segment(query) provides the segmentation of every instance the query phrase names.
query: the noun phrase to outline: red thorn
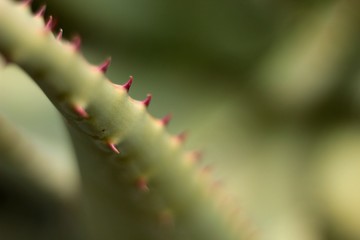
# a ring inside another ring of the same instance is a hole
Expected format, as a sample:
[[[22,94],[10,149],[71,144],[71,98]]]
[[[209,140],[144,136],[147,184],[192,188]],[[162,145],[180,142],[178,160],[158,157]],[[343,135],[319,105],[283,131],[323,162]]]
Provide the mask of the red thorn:
[[[212,172],[213,171],[213,167],[209,165],[208,165],[204,167],[200,170],[204,173],[207,174]]]
[[[152,99],[152,95],[150,94],[148,94],[145,100],[142,101],[142,102],[146,108],[147,107],[148,107]]]
[[[71,43],[75,51],[79,51],[81,46],[81,40],[80,36],[76,35],[75,38],[74,36]]]
[[[60,28],[58,33],[56,37],[57,40],[61,40],[62,38],[63,33],[63,29]]]
[[[98,66],[98,70],[104,73],[106,73],[107,70],[110,65],[111,61],[111,57],[108,57],[102,64]]]
[[[172,118],[172,114],[169,114],[165,116],[161,119],[160,120],[160,121],[163,126],[167,126]]]
[[[120,152],[116,147],[114,143],[108,142],[107,144],[111,150],[117,154],[121,153]]]
[[[76,113],[80,116],[84,118],[88,118],[89,116],[88,114],[83,107],[79,106],[74,106],[73,108]]]
[[[144,192],[148,192],[149,191],[148,182],[146,178],[145,177],[141,177],[136,181],[136,185],[138,189]]]
[[[192,151],[187,153],[187,158],[186,158],[189,163],[193,164],[197,164],[201,161],[203,157],[203,153],[200,151]]]
[[[23,0],[22,2],[23,6],[30,6],[32,4],[32,0]]]
[[[48,31],[53,31],[51,30],[55,27],[56,23],[52,16],[50,15],[48,20],[45,26],[45,30]]]
[[[123,85],[122,86],[128,93],[129,91],[133,81],[133,76],[130,76],[128,81]]]
[[[187,140],[188,134],[187,132],[183,132],[174,137],[181,143],[185,142],[186,138]]]
[[[203,157],[203,152],[199,151],[193,151],[191,154],[192,157],[194,161],[199,162]]]
[[[38,11],[36,12],[35,16],[38,17],[43,17],[46,10],[46,5],[42,5]]]

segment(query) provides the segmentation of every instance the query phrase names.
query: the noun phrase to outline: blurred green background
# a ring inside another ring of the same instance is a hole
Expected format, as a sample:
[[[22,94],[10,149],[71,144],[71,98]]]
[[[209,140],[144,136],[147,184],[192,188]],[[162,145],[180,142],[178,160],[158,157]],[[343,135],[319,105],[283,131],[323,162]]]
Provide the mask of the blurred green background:
[[[155,96],[149,110],[154,116],[159,117],[171,112],[174,118],[170,125],[170,132],[177,133],[186,130],[190,133],[186,148],[204,150],[204,162],[214,166],[215,176],[221,179],[238,200],[245,217],[260,239],[275,240],[360,239],[360,44],[360,2],[353,0],[319,0],[315,1],[275,0],[181,0],[99,0],[93,1],[47,0],[47,13],[55,16],[67,39],[77,34],[82,35],[84,56],[93,64],[101,63],[107,56],[112,55],[112,64],[107,74],[114,83],[125,83],[130,75],[134,75],[134,83],[129,95],[137,99],[143,99],[149,91]],[[71,146],[59,116],[34,84],[14,66],[0,67],[0,108],[2,113],[18,125],[41,148],[57,160],[51,163],[56,172],[53,181],[61,187],[70,191],[76,188],[78,179]],[[33,8],[37,9],[44,2],[35,0]]]

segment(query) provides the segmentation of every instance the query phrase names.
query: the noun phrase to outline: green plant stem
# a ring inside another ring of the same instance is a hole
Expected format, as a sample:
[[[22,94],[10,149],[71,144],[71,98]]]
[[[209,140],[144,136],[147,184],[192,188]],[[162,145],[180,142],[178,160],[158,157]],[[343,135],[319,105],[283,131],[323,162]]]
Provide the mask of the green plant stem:
[[[183,150],[181,138],[168,134],[161,120],[154,118],[147,113],[144,102],[131,99],[123,86],[114,86],[97,67],[91,65],[76,50],[76,44],[57,40],[45,25],[41,17],[32,15],[27,7],[7,0],[0,0],[0,52],[9,60],[18,65],[33,78],[54,105],[66,119],[76,151],[84,187],[84,200],[87,205],[87,213],[93,222],[90,226],[95,239],[114,239],[123,235],[125,239],[215,239],[237,239],[242,235],[238,233],[236,217],[228,222],[226,214],[234,209],[225,203],[218,207],[222,200],[222,195],[217,197],[212,189],[213,180],[208,178],[206,169],[198,169],[194,167],[194,156]]]

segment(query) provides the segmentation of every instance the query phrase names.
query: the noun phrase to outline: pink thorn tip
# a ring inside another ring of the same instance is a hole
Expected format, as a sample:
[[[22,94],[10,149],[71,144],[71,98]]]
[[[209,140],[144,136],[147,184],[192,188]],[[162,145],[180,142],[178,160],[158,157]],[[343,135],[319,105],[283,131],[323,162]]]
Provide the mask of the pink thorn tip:
[[[84,118],[88,118],[89,116],[88,114],[83,107],[79,106],[74,106],[74,111],[80,116]]]
[[[194,151],[193,150],[192,155],[195,161],[200,161],[203,157],[203,152],[199,151]]]
[[[107,70],[110,65],[111,61],[111,57],[108,57],[102,64],[98,66],[98,70],[104,73],[106,73]]]
[[[148,183],[146,179],[143,177],[141,177],[137,180],[136,185],[138,188],[139,189],[142,191],[147,192],[149,191]]]
[[[58,33],[56,37],[57,40],[61,40],[62,38],[63,33],[63,29],[60,28]]]
[[[181,143],[185,142],[186,138],[187,140],[188,134],[187,132],[183,132],[179,134],[176,136],[176,139]]]
[[[107,144],[111,150],[117,154],[118,154],[121,152],[116,148],[115,144],[108,142]]]
[[[152,95],[150,94],[148,94],[145,100],[142,101],[142,102],[146,108],[147,107],[148,107],[152,99]]]
[[[80,36],[76,35],[78,36],[73,37],[72,41],[71,43],[75,51],[79,51],[81,46],[81,40]]]
[[[203,166],[202,172],[204,173],[208,173],[212,172],[213,168],[212,166],[208,165],[204,167]]]
[[[172,118],[172,114],[169,114],[165,116],[161,119],[160,120],[160,121],[163,126],[167,126],[171,120]]]
[[[52,31],[52,30],[55,26],[56,25],[55,21],[51,15],[50,15],[48,20],[45,26],[45,30],[48,31]]]
[[[122,85],[124,89],[128,92],[129,92],[131,86],[133,81],[133,76],[130,76],[128,81],[123,85]]]
[[[23,0],[22,2],[23,6],[30,6],[32,4],[32,0]]]
[[[43,17],[46,10],[46,5],[42,5],[38,11],[36,12],[35,16],[39,17]]]

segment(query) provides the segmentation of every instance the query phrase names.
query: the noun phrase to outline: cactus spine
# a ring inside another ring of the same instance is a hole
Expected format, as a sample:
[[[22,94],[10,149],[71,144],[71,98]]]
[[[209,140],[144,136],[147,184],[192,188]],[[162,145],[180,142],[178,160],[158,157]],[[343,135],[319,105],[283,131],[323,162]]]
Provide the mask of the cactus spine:
[[[8,0],[0,0],[0,52],[6,59],[22,68],[40,87],[65,119],[74,144],[77,155],[84,188],[84,203],[90,219],[89,225],[94,239],[117,239],[123,235],[127,239],[238,239],[247,233],[238,228],[240,220],[235,216],[230,221],[228,216],[235,208],[221,204],[227,197],[222,194],[215,194],[214,185],[206,170],[193,167],[198,154],[185,152],[182,146],[183,137],[169,135],[165,128],[171,117],[156,119],[147,113],[146,109],[152,99],[150,94],[142,101],[133,100],[128,94],[132,81],[132,77],[123,85],[116,85],[110,82],[104,74],[111,63],[109,58],[100,66],[94,66],[87,62],[79,52],[80,40],[76,39],[72,42],[62,40],[62,29],[55,37],[52,33],[54,23],[51,15],[45,23],[43,17],[45,10],[44,6],[33,16],[29,9],[29,1],[14,3]]]

